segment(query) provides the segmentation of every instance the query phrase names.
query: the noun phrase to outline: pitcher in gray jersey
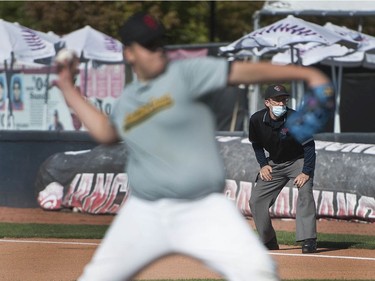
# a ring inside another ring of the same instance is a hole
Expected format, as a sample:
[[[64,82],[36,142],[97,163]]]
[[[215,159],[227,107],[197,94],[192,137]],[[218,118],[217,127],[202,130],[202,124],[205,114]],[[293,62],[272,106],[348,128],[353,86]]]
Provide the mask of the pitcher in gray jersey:
[[[213,193],[222,193],[224,184],[224,170],[216,142],[213,137],[215,133],[215,123],[209,108],[199,101],[202,97],[219,88],[225,86],[228,69],[228,63],[220,59],[200,59],[182,60],[169,63],[162,76],[150,83],[138,81],[126,88],[112,114],[112,120],[130,150],[127,170],[133,195],[146,200],[156,200],[164,198],[187,199],[198,199]]]
[[[78,280],[105,281],[130,280],[145,267],[157,259],[172,253],[177,253],[196,258],[211,269],[222,275],[224,279],[235,281],[262,280],[278,280],[275,263],[233,202],[223,195],[225,177],[223,164],[215,139],[215,124],[213,115],[203,98],[228,85],[248,84],[296,79],[304,80],[311,88],[325,84],[329,81],[322,73],[312,68],[296,66],[277,66],[266,63],[236,62],[230,63],[224,58],[202,58],[169,62],[165,55],[162,42],[164,31],[163,25],[150,15],[142,12],[131,16],[120,30],[126,62],[131,65],[138,79],[127,85],[110,118],[85,101],[73,85],[73,73],[67,61],[63,66],[56,83],[63,93],[67,103],[75,112],[93,137],[101,143],[112,143],[123,140],[128,149],[128,159],[126,167],[131,191],[129,198],[117,215],[98,249]]]

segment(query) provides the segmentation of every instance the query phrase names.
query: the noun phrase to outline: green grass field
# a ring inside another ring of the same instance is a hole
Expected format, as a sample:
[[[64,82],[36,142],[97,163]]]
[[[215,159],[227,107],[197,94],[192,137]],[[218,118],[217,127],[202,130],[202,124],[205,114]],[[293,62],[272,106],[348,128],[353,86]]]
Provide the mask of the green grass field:
[[[108,227],[107,225],[75,225],[53,224],[36,224],[32,223],[28,224],[10,223],[0,223],[0,238],[53,238],[78,239],[101,239]],[[328,234],[320,233],[318,236],[318,246],[323,248],[344,249],[350,248],[367,249],[375,249],[375,236],[361,235],[335,234]],[[295,241],[295,236],[294,232],[277,231],[278,243],[285,245],[299,245]]]
[[[53,224],[40,224],[30,223],[26,224],[14,223],[0,223],[0,238],[54,238],[77,239],[102,239],[108,227],[107,225],[75,225]],[[371,249],[375,250],[375,236],[361,235],[333,234],[326,234],[320,233],[318,236],[318,247],[336,249],[346,249],[350,248],[365,249]],[[299,245],[295,241],[295,233],[293,232],[277,231],[278,243],[285,245]],[[225,280],[211,279],[183,279],[173,280],[170,279],[166,280],[151,280],[154,281],[223,281]],[[321,279],[320,280],[304,279],[302,280],[292,280],[295,281],[336,281],[331,279],[327,280]],[[344,281],[363,281],[365,280],[346,280]],[[293,281],[291,280],[283,279],[282,281]]]

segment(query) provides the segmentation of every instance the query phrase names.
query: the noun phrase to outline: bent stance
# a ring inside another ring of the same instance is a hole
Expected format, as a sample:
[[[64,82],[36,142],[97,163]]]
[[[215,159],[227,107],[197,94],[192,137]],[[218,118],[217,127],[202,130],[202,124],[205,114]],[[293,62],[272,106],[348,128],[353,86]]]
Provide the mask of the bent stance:
[[[268,163],[272,168],[272,181],[264,181],[257,177],[256,184],[252,190],[251,194],[250,205],[253,217],[256,224],[257,230],[263,242],[266,243],[275,237],[275,232],[272,226],[269,209],[275,202],[281,191],[290,181],[292,190],[287,198],[293,197],[294,192],[298,192],[298,196],[296,204],[295,214],[296,218],[296,241],[300,241],[311,238],[316,238],[316,209],[313,194],[313,178],[310,178],[301,188],[297,189],[296,187],[292,188],[292,183],[295,177],[301,172],[304,161],[304,159],[298,159],[295,161],[288,161],[284,163],[277,164],[271,161]],[[290,204],[286,201],[286,205]]]

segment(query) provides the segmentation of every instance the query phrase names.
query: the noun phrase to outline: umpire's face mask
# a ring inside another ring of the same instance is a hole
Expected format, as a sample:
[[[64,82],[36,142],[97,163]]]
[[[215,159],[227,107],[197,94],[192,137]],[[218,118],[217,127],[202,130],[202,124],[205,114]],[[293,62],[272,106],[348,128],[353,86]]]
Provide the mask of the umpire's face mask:
[[[272,106],[272,112],[276,117],[280,117],[285,114],[286,110],[287,110],[285,105],[278,105],[276,106]]]

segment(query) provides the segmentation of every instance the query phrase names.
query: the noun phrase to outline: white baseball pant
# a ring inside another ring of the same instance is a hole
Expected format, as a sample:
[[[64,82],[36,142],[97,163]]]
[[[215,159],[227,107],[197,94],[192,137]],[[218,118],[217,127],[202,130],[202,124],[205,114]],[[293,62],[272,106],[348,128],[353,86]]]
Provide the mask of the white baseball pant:
[[[83,274],[77,281],[120,281],[131,280],[138,272],[157,259],[166,255],[176,253],[193,257],[220,274],[227,280],[235,281],[264,280],[279,280],[274,262],[269,254],[237,208],[234,203],[221,194],[212,194],[202,199],[193,201],[170,199],[163,199],[156,201],[145,201],[131,195],[117,215],[89,264],[85,268]]]

